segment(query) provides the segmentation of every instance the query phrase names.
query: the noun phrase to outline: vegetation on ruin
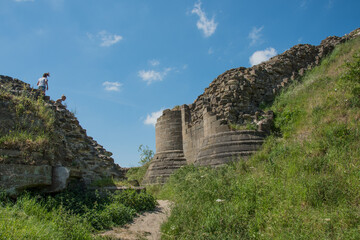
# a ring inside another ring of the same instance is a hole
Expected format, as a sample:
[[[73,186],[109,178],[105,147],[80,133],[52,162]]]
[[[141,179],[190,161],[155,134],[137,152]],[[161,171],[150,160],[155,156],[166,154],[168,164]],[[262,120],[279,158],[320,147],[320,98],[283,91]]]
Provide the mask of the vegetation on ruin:
[[[144,177],[152,159],[153,159],[154,155],[154,151],[149,148],[148,146],[140,145],[138,149],[138,151],[140,155],[140,160],[138,163],[141,165],[138,167],[133,167],[128,170],[126,174],[126,179],[115,179],[112,177],[99,179],[90,184],[94,187],[118,186],[124,186],[131,187],[135,186],[140,185]]]
[[[176,203],[169,219],[162,227],[163,239],[360,239],[360,176],[360,68],[360,37],[339,46],[319,66],[310,71],[301,79],[290,86],[280,94],[269,109],[274,111],[276,130],[267,139],[262,150],[247,161],[240,161],[217,169],[191,166],[182,167],[158,193],[158,197],[170,199]]]
[[[240,124],[230,123],[229,126],[230,130],[236,131],[237,130],[257,130],[257,125],[254,123],[250,123]]]
[[[139,183],[141,183],[143,179],[150,164],[150,162],[153,158],[154,157],[154,153],[148,146],[140,145],[138,151],[140,154],[140,159],[139,164],[141,165],[140,167],[136,167],[130,168],[126,175],[128,181],[136,181]]]
[[[154,198],[145,192],[137,193],[135,191],[129,190],[113,193],[84,190],[83,186],[74,186],[69,189],[61,193],[54,195],[41,195],[26,193],[21,196],[15,201],[8,198],[4,193],[0,193],[0,239],[88,239],[107,239],[95,235],[98,231],[125,224],[133,219],[136,214],[143,211],[154,210],[156,202]]]
[[[54,131],[55,116],[55,112],[47,106],[45,102],[41,97],[36,98],[34,93],[24,90],[21,95],[15,95],[11,94],[4,88],[0,90],[0,100],[6,100],[9,104],[9,108],[15,115],[15,126],[7,132],[0,134],[0,148],[9,149],[17,149],[22,151],[24,159],[27,159],[27,155],[32,152],[42,152],[53,153],[55,150],[52,143],[56,142],[56,139]]]
[[[103,187],[118,186],[122,186],[131,187],[132,185],[125,179],[118,179],[111,177],[106,177],[108,178],[103,178],[95,180],[91,183],[91,187],[95,187],[99,188]]]

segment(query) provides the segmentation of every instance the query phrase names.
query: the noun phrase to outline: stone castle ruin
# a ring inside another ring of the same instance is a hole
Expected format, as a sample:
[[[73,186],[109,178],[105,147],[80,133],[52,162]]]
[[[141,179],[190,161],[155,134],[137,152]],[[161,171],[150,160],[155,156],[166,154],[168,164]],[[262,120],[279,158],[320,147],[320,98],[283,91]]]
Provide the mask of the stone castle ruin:
[[[88,184],[98,179],[109,177],[120,178],[125,178],[126,169],[122,168],[114,163],[114,159],[111,157],[112,153],[106,150],[91,137],[87,135],[86,130],[82,128],[74,114],[68,110],[63,104],[55,102],[46,97],[44,103],[44,107],[53,115],[54,119],[52,127],[52,133],[53,137],[49,143],[47,148],[43,149],[36,146],[31,146],[25,142],[21,143],[23,147],[12,144],[5,144],[0,141],[0,189],[4,189],[9,193],[14,195],[25,189],[32,188],[37,188],[44,192],[55,192],[63,190],[67,185],[70,180],[74,179]],[[19,80],[9,77],[0,75],[0,137],[8,135],[13,131],[20,129],[27,131],[31,128],[43,128],[44,124],[43,120],[39,117],[36,111],[29,110],[29,105],[27,99],[22,103],[16,102],[16,97],[37,100],[40,94],[39,90],[30,88],[30,85]],[[24,104],[23,114],[15,110]]]
[[[204,166],[217,166],[222,165],[239,157],[246,158],[260,148],[271,127],[273,119],[273,112],[262,112],[261,106],[272,102],[277,94],[285,87],[299,77],[303,76],[305,72],[320,64],[321,60],[330,53],[337,45],[360,35],[360,28],[342,37],[328,37],[317,46],[306,44],[299,44],[267,61],[249,68],[242,67],[229,70],[217,77],[191,105],[184,105],[163,111],[162,116],[157,120],[156,129],[156,153],[150,165],[143,181],[145,185],[152,184],[165,183],[168,177],[177,169],[187,164],[194,164]],[[245,129],[246,124],[255,130],[234,130],[233,125]]]

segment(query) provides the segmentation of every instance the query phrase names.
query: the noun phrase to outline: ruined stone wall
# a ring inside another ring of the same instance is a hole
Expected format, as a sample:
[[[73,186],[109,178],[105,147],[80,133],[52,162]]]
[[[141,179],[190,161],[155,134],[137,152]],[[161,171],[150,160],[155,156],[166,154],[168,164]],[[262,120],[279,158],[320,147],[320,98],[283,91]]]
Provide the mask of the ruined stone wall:
[[[39,147],[35,144],[30,144],[25,141],[15,144],[0,142],[0,188],[5,188],[14,193],[19,190],[31,187],[40,187],[47,191],[57,191],[66,186],[66,182],[71,178],[78,179],[88,183],[100,178],[107,177],[124,178],[127,171],[114,163],[114,159],[111,157],[112,153],[106,150],[91,137],[87,135],[86,130],[82,128],[74,114],[67,110],[66,106],[60,103],[57,103],[46,97],[42,106],[51,114],[54,119],[50,131],[52,136],[50,142],[45,143],[46,147]],[[44,120],[39,117],[36,111],[29,109],[28,100],[20,102],[15,97],[21,97],[35,101],[40,98],[40,92],[36,89],[32,89],[30,85],[19,80],[9,77],[0,75],[0,137],[8,135],[13,131],[20,131],[25,132],[30,129],[37,131],[36,129],[44,129]],[[48,179],[52,179],[50,185]],[[15,169],[22,169],[20,172]],[[21,111],[17,110],[21,107]]]
[[[203,121],[198,121],[194,124],[191,123],[190,118],[191,113],[189,108],[186,104],[181,107],[182,113],[182,118],[183,130],[182,134],[183,140],[183,148],[184,154],[188,164],[195,163],[197,156],[205,138],[212,135],[229,130],[229,127],[226,125],[222,125],[217,116],[210,111],[205,107],[203,114]]]
[[[158,120],[156,126],[156,153],[153,158],[152,163],[149,167],[147,172],[144,178],[143,184],[151,184],[156,183],[160,184],[165,183],[166,179],[177,169],[186,164],[186,159],[184,158],[183,145],[182,117],[182,113],[178,108],[173,110],[165,110],[162,115]]]
[[[322,41],[319,46],[314,46],[307,44],[300,44],[295,46],[281,54],[274,57],[268,61],[249,68],[238,68],[229,70],[217,77],[194,102],[189,105],[191,113],[191,121],[193,124],[202,120],[203,108],[209,108],[221,119],[225,122],[243,124],[247,119],[249,114],[253,116],[255,112],[260,110],[260,105],[271,102],[280,90],[298,77],[304,75],[305,71],[310,69],[319,64],[321,59],[334,49],[336,45],[346,40],[346,37],[330,37]]]
[[[162,115],[158,120],[156,126],[156,153],[175,150],[183,150],[182,133],[181,110],[175,110],[171,111],[169,110],[165,110]]]
[[[169,143],[177,146],[177,151],[181,151],[188,164],[194,163],[198,165],[209,166],[216,166],[221,165],[241,156],[245,158],[261,147],[264,138],[269,131],[274,117],[272,112],[262,112],[261,106],[272,102],[277,94],[285,87],[296,79],[304,75],[306,71],[318,65],[324,57],[330,53],[337,45],[360,35],[360,28],[343,37],[329,37],[322,41],[318,47],[307,44],[299,44],[267,61],[249,68],[242,67],[229,70],[217,77],[192,104],[181,106],[182,139],[179,135],[179,127],[173,133],[177,140],[173,138]],[[167,139],[161,137],[171,135],[163,126],[163,117],[159,118],[156,129],[156,147],[162,149],[166,144]],[[161,178],[163,183],[170,174],[168,170],[165,177],[159,173],[152,170],[158,167],[159,162],[153,160],[145,177],[145,184],[153,184],[155,178]],[[178,169],[173,166],[172,152],[168,150],[167,154],[162,153],[161,169],[167,169],[170,165],[172,170]],[[178,108],[173,110],[165,110],[164,114],[174,116],[173,121],[178,127],[180,119]],[[234,125],[248,125],[256,126],[257,130],[251,130],[233,131],[229,126]]]
[[[202,142],[202,140],[204,136],[204,129],[203,122],[197,122],[196,124],[190,125],[191,124],[190,117],[190,110],[188,106],[184,104],[181,108],[182,120],[182,127],[183,147],[184,155],[188,163],[193,163],[195,160],[196,153]]]

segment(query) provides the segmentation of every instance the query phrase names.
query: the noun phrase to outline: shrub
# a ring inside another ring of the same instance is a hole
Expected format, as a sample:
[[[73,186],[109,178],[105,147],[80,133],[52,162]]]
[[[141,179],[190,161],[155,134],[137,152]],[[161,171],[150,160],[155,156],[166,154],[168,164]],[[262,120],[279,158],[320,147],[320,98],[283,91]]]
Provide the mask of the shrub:
[[[156,201],[154,197],[153,196],[142,191],[138,193],[134,190],[126,190],[114,194],[113,196],[112,194],[112,201],[118,203],[123,204],[128,207],[135,209],[137,212],[153,210],[154,209],[156,205]]]
[[[136,214],[135,210],[122,204],[115,203],[111,203],[104,206],[104,208],[100,210],[93,208],[86,211],[84,215],[87,220],[95,229],[99,230],[108,229],[116,225],[122,225],[128,222],[133,219]]]
[[[93,239],[93,233],[99,230],[109,229],[114,226],[122,225],[130,221],[136,216],[137,212],[152,210],[155,208],[155,199],[150,195],[144,192],[138,193],[134,191],[126,191],[114,193],[106,192],[99,192],[92,190],[87,190],[81,185],[75,184],[63,192],[52,195],[39,195],[35,192],[31,193],[25,193],[15,201],[11,201],[4,192],[0,192],[0,214],[2,214],[0,220],[0,239]]]
[[[92,228],[82,217],[72,214],[62,208],[54,208],[49,211],[45,206],[44,202],[38,200],[28,194],[22,195],[24,196],[19,197],[15,204],[9,203],[9,202],[4,206],[0,206],[0,212],[2,217],[0,219],[0,235],[1,239],[93,239],[91,234]]]

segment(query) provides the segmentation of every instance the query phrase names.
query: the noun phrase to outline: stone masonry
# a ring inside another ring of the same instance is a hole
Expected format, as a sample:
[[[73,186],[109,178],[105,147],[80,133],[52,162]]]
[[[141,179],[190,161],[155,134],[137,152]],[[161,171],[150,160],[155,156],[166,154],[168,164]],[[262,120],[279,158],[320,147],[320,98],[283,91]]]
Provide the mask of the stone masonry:
[[[197,165],[208,166],[218,166],[242,157],[246,158],[261,147],[265,137],[269,133],[273,118],[273,112],[262,112],[261,106],[272,102],[277,94],[290,83],[304,75],[306,71],[320,64],[321,60],[330,53],[337,45],[360,35],[360,28],[342,37],[328,37],[317,46],[306,44],[299,44],[267,61],[249,68],[242,67],[229,70],[217,77],[201,95],[191,104],[164,111],[162,116],[157,120],[156,129],[156,153],[145,176],[143,184],[150,184],[163,183],[175,170],[184,165],[193,163]],[[233,130],[230,126],[242,126],[249,125],[256,126],[257,130]]]
[[[83,181],[88,184],[95,180],[106,177],[124,178],[126,170],[114,163],[114,159],[111,157],[112,153],[107,151],[91,137],[86,134],[86,130],[82,128],[74,114],[67,110],[63,104],[51,100],[45,96],[44,106],[49,112],[53,114],[54,120],[52,128],[52,140],[48,143],[49,147],[44,149],[27,146],[26,142],[20,143],[25,147],[14,146],[0,142],[0,189],[4,188],[10,193],[15,194],[20,191],[27,188],[40,188],[44,191],[49,192],[54,192],[59,191],[65,188],[67,183],[71,179],[77,179]],[[19,129],[20,124],[24,130],[31,128],[36,129],[43,129],[43,120],[38,117],[35,113],[27,109],[26,102],[21,103],[24,107],[22,115],[15,109],[19,107],[20,103],[16,101],[16,96],[24,96],[35,101],[39,98],[41,98],[40,93],[37,89],[33,89],[27,84],[17,79],[0,75],[0,137],[8,135],[13,131]]]

